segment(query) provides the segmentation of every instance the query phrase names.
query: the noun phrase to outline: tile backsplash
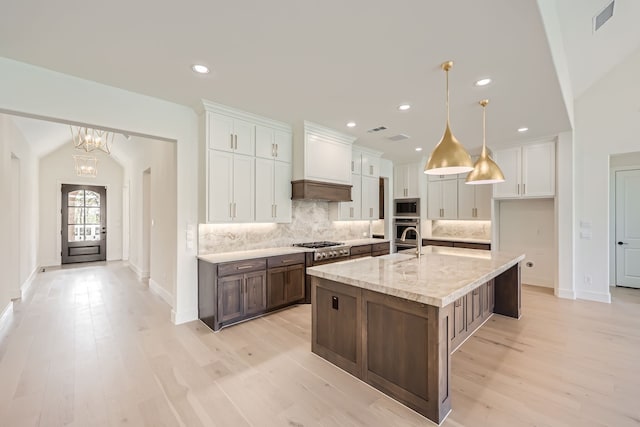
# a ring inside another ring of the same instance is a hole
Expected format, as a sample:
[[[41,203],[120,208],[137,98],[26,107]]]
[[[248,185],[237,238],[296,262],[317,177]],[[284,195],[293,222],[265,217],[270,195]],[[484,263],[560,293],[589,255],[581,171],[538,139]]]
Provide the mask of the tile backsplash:
[[[432,223],[432,237],[449,237],[485,239],[490,240],[491,238],[491,221],[477,221],[455,220],[434,220]]]
[[[363,238],[369,235],[369,221],[330,221],[329,216],[329,202],[315,201],[294,201],[292,203],[292,222],[285,224],[199,224],[198,249],[199,254],[205,254],[244,250],[289,246],[294,243],[325,240],[338,241]],[[384,220],[372,221],[372,232],[376,234],[384,234]]]

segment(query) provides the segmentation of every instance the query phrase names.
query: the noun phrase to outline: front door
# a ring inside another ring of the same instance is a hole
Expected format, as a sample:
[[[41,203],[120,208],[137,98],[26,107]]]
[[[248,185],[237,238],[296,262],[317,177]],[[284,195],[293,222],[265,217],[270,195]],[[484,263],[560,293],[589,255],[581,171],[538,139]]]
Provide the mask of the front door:
[[[106,187],[62,184],[62,264],[96,261],[106,261]]]
[[[616,285],[628,287],[640,288],[640,196],[640,170],[616,171]]]

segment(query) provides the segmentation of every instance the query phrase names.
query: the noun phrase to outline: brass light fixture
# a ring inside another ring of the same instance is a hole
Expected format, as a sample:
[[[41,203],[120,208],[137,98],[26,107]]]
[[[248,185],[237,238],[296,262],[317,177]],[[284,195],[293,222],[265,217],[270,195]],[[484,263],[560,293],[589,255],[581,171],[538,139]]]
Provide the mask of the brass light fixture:
[[[95,178],[97,175],[97,158],[93,156],[89,156],[73,155],[75,166],[75,171],[77,176],[84,177],[90,177]]]
[[[445,131],[441,140],[433,150],[424,168],[424,173],[432,175],[446,175],[470,172],[473,168],[473,163],[469,154],[464,147],[460,144],[451,131],[449,121],[449,82],[448,73],[453,65],[453,61],[448,61],[440,65],[446,74],[446,87],[447,99],[446,103],[447,109],[447,121]]]
[[[504,175],[498,165],[489,157],[486,146],[486,107],[489,102],[486,98],[478,103],[483,107],[483,146],[480,156],[476,162],[472,171],[468,175],[466,179],[466,184],[491,184],[503,182],[505,181]]]
[[[106,154],[110,154],[110,146],[113,141],[114,133],[98,129],[94,129],[86,127],[78,127],[74,132],[74,127],[70,125],[74,146],[76,149],[83,150],[88,153],[97,150],[105,152]]]

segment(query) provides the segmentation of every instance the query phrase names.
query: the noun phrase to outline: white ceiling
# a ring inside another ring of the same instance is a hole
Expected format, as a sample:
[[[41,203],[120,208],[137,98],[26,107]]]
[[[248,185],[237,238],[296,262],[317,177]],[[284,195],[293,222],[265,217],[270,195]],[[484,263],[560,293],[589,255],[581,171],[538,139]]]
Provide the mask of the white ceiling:
[[[25,0],[4,5],[0,20],[0,55],[117,87],[195,107],[203,98],[290,123],[310,120],[359,137],[358,143],[383,151],[385,157],[399,162],[416,160],[415,146],[422,146],[427,154],[443,134],[445,116],[445,78],[439,64],[449,58],[456,62],[450,74],[452,131],[470,150],[481,144],[481,108],[476,103],[483,98],[491,99],[487,112],[488,143],[493,146],[553,135],[570,127],[535,0],[460,0],[440,2],[417,0],[322,0],[259,0],[162,2],[148,0],[95,2]],[[559,10],[562,26],[572,10],[588,15],[597,1],[564,0]],[[211,75],[195,75],[189,67],[196,62],[212,67]],[[474,80],[490,75],[495,83],[483,88],[473,87]],[[394,143],[385,138],[402,132],[412,139]],[[370,135],[365,130],[382,125],[390,128],[382,134]],[[571,37],[564,38],[568,48],[585,46]],[[398,104],[409,102],[414,107],[405,113],[397,110]],[[581,86],[588,86],[596,74],[585,73]],[[573,76],[580,61],[578,54],[569,65]],[[616,13],[626,10],[621,5],[635,0],[617,0]],[[531,131],[521,136],[515,129],[527,125]],[[344,126],[351,119],[359,125],[352,130]],[[616,14],[605,27],[615,25]],[[627,43],[640,45],[640,37]],[[635,7],[628,8],[630,14],[636,13]]]

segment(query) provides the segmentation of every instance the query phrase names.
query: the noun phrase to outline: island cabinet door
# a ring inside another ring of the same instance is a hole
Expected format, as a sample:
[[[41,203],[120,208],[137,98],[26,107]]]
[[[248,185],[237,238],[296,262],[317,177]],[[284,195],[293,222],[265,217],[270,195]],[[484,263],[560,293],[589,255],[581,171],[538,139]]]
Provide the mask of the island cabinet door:
[[[466,325],[466,297],[464,296],[453,302],[453,313],[452,318],[450,321],[450,326],[451,348],[453,352],[466,338],[467,323]]]
[[[245,276],[245,289],[244,300],[245,308],[244,315],[250,315],[260,313],[265,311],[267,307],[266,290],[266,272],[256,272],[254,273],[247,273]]]
[[[244,285],[244,275],[233,275],[218,279],[218,322],[221,323],[233,320],[242,317],[244,309],[243,287]]]
[[[494,280],[492,279],[484,285],[484,289],[483,312],[483,316],[486,318],[493,313],[495,293],[494,295]]]
[[[467,300],[466,302],[467,304],[467,330],[471,333],[482,323],[483,319],[482,301],[483,299],[483,288],[482,286],[475,289],[466,296]]]
[[[361,373],[361,357],[360,312],[358,308],[360,289],[323,279],[312,277],[312,314],[313,318],[312,325],[312,351],[334,364],[355,376],[360,377]]]

